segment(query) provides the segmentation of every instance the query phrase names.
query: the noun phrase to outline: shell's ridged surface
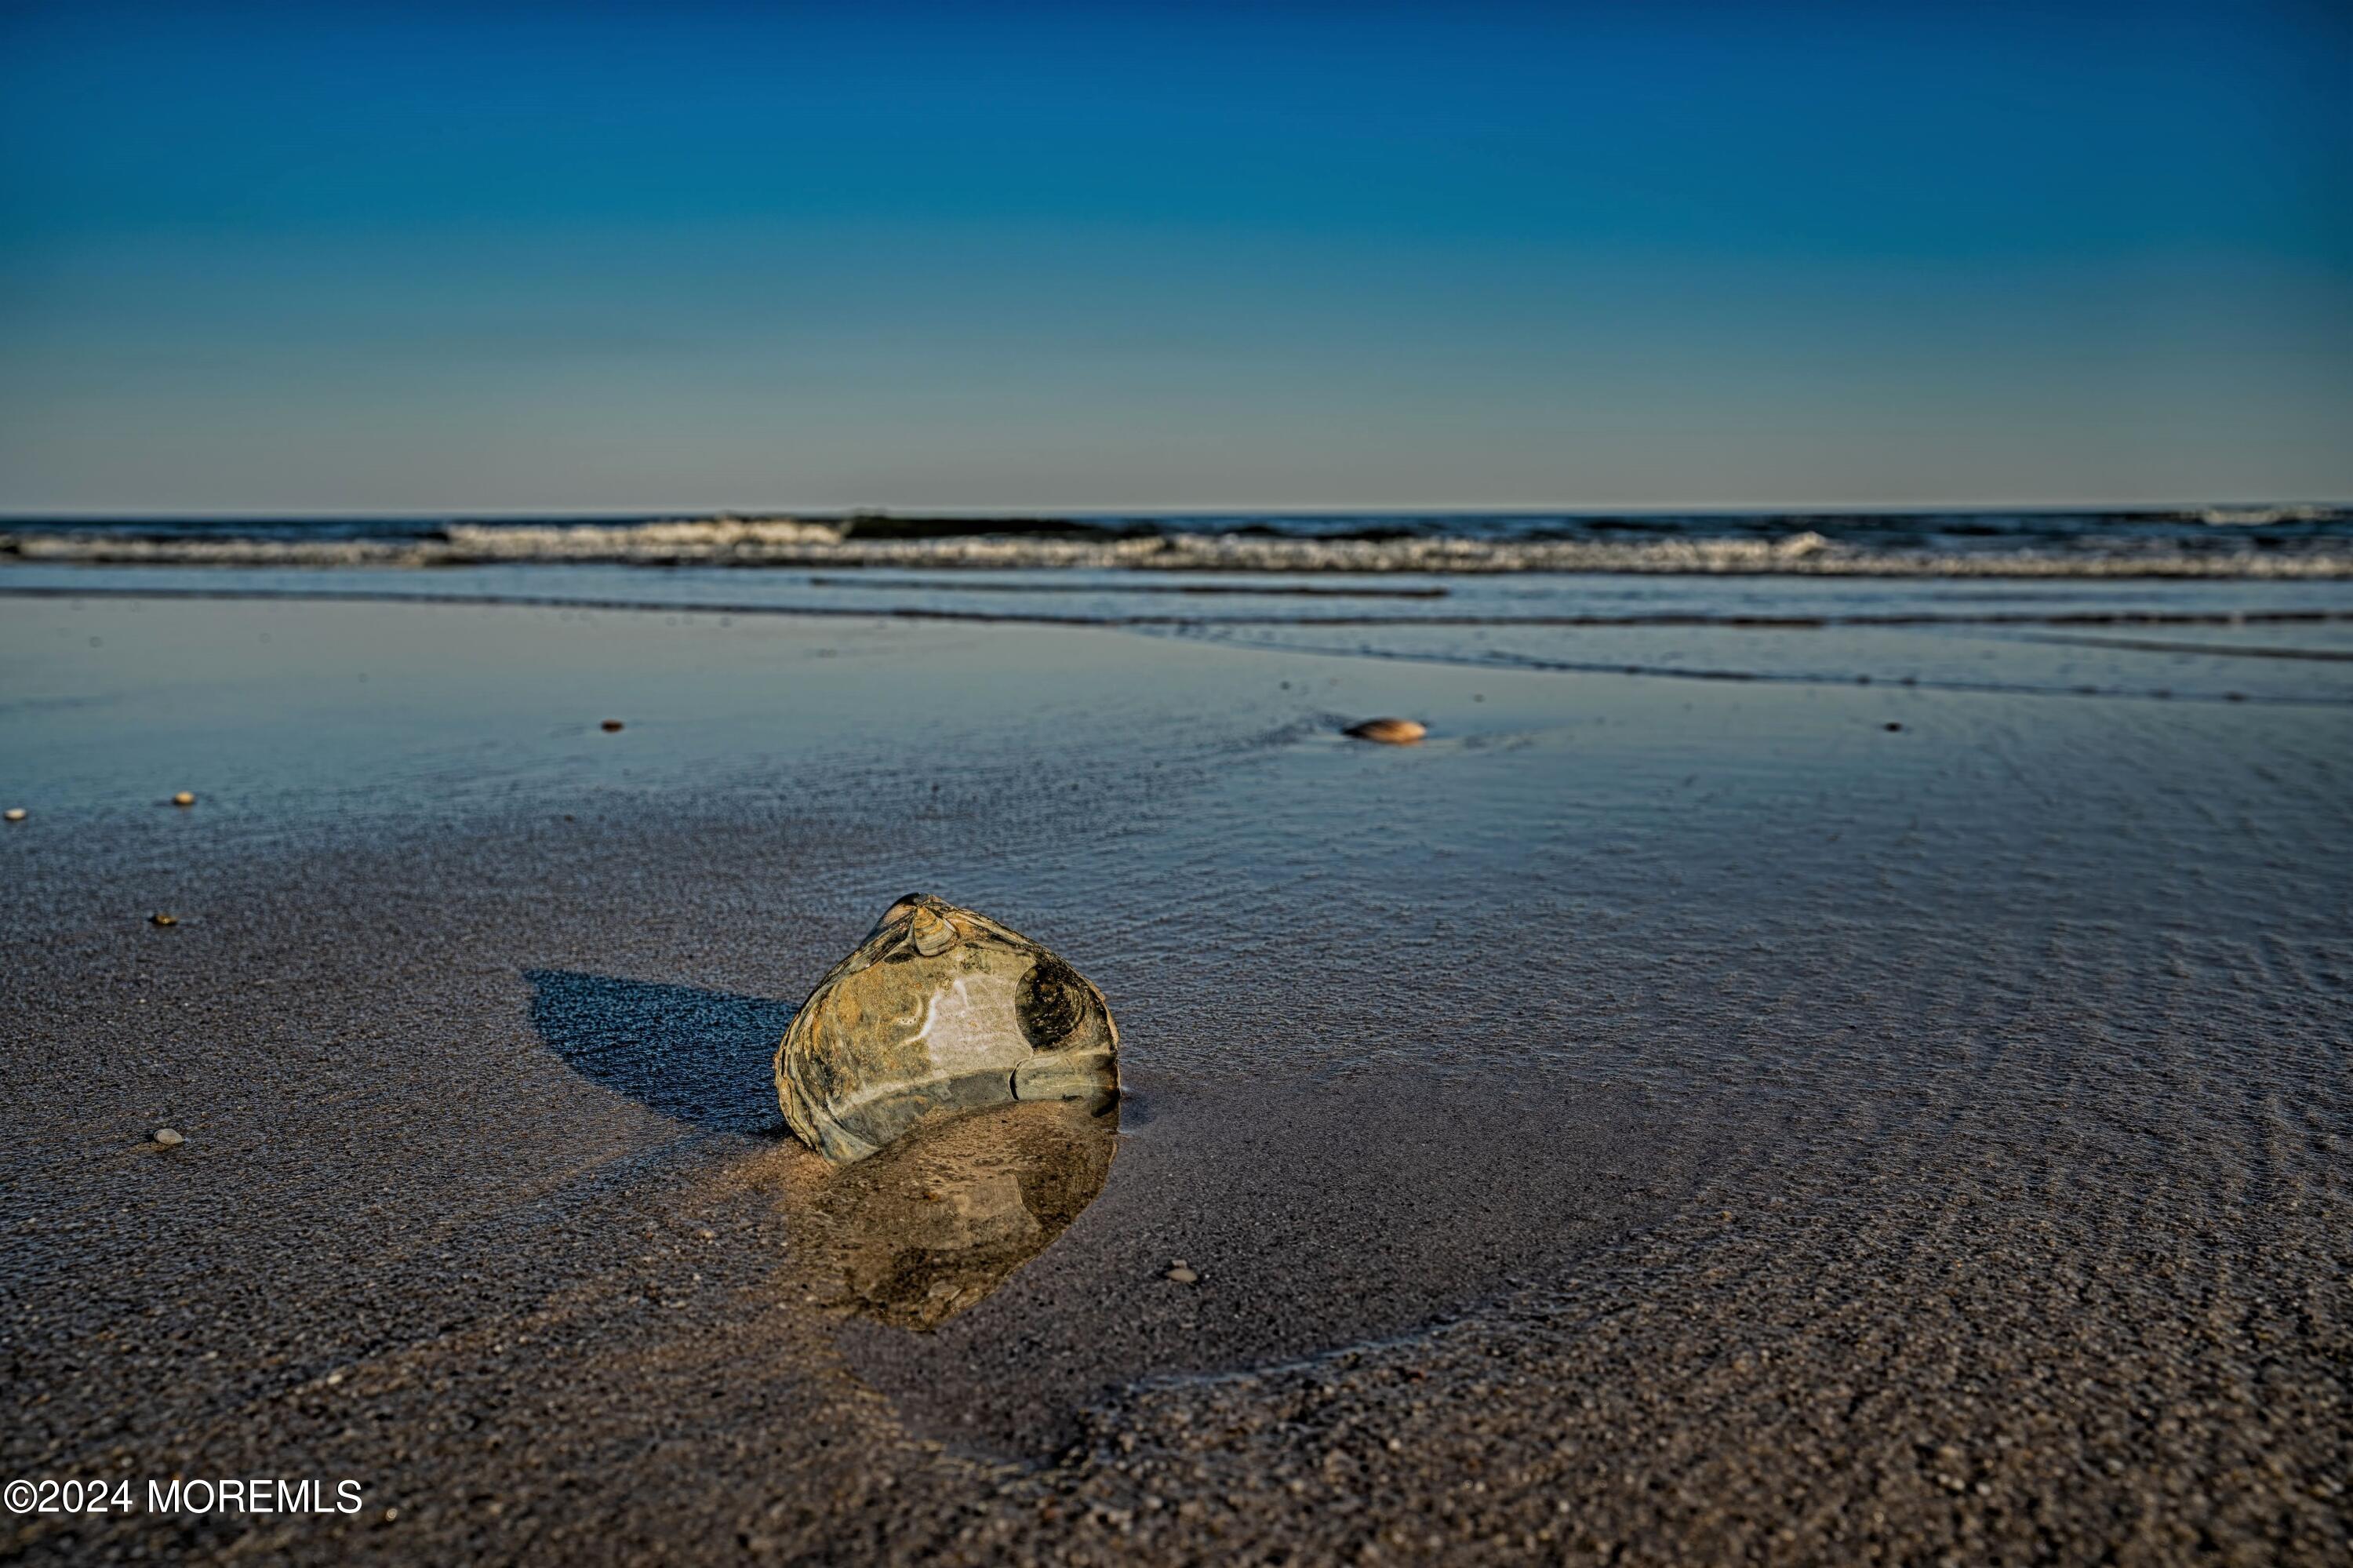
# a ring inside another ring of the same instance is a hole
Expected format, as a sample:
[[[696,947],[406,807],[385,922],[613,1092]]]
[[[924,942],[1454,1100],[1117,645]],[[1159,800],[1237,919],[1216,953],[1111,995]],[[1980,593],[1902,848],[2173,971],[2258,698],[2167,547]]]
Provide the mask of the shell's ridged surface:
[[[1117,1032],[1101,992],[1052,952],[986,917],[924,895],[894,903],[865,940],[819,982],[793,1021],[775,1057],[779,1102],[796,1135],[837,1163],[861,1160],[925,1118],[1017,1101],[1092,1099],[1117,1095]]]

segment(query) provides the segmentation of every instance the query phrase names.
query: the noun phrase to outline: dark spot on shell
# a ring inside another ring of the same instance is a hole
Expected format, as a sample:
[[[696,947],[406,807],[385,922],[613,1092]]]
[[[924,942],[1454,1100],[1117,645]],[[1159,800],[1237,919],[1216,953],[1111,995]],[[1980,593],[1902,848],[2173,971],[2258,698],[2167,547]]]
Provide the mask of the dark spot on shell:
[[[1078,1028],[1092,1002],[1084,981],[1066,964],[1051,957],[1040,959],[1018,981],[1015,1001],[1017,1015],[1026,1037],[1034,1050],[1049,1050],[1060,1044]]]

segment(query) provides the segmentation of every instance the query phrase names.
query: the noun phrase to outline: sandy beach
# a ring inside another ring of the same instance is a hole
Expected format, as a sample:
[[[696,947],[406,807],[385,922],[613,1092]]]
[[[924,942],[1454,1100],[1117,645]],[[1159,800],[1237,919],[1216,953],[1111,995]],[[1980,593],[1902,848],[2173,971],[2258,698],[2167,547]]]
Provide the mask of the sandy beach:
[[[2232,658],[2233,690],[2115,670],[2173,655],[2008,642],[1998,691],[1856,682],[1889,633],[1824,629],[1767,682],[1505,667],[1092,628],[454,604],[186,601],[57,597],[0,602],[0,705],[15,822],[0,830],[0,1468],[15,1478],[302,1478],[360,1483],[357,1512],[10,1515],[0,1554],[14,1561],[1093,1563],[2344,1562],[2353,1469],[2353,723],[2339,662]],[[768,1058],[800,998],[896,895],[931,890],[1045,939],[1103,988],[1121,1023],[1126,1101],[1060,1187],[1061,1212],[935,1327],[893,1322],[835,1277],[830,1174],[782,1130]],[[1338,728],[1374,712],[1428,720],[1421,747],[1355,745]],[[1675,650],[1577,647],[1573,662],[1654,664]]]

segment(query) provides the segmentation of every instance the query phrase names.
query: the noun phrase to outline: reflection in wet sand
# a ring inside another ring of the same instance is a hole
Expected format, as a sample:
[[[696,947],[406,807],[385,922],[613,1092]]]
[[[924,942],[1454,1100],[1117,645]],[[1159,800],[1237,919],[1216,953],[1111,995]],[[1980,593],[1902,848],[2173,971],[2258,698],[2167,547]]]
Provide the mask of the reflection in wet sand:
[[[960,1116],[911,1134],[857,1165],[815,1172],[791,1194],[790,1233],[797,1270],[818,1301],[910,1330],[933,1330],[982,1300],[1053,1242],[1099,1194],[1105,1184],[1117,1140],[1117,1097],[1018,1104]]]

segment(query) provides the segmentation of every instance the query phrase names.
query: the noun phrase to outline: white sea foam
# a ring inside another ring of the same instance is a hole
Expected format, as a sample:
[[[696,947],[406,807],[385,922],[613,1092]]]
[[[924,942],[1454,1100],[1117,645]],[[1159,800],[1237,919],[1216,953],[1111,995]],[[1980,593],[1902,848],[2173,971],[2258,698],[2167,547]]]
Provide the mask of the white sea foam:
[[[1807,529],[1776,538],[1514,539],[1436,535],[1402,537],[1324,537],[1250,532],[1173,531],[1129,535],[971,533],[935,537],[857,537],[851,526],[825,521],[725,518],[624,524],[454,524],[424,536],[307,537],[284,534],[156,534],[34,527],[0,532],[0,558],[59,564],[406,568],[547,562],[800,567],[1071,568],[1282,573],[1578,573],[2006,577],[2157,577],[2217,579],[2353,579],[2353,551],[2317,542],[2304,549],[2190,550],[2147,541],[2066,549],[2016,547],[1961,551],[1854,546]]]
[[[2309,523],[2321,521],[2336,516],[2337,509],[2316,505],[2274,505],[2268,506],[2222,507],[2207,508],[2197,515],[2207,525],[2226,526],[2269,526],[2283,523]]]

